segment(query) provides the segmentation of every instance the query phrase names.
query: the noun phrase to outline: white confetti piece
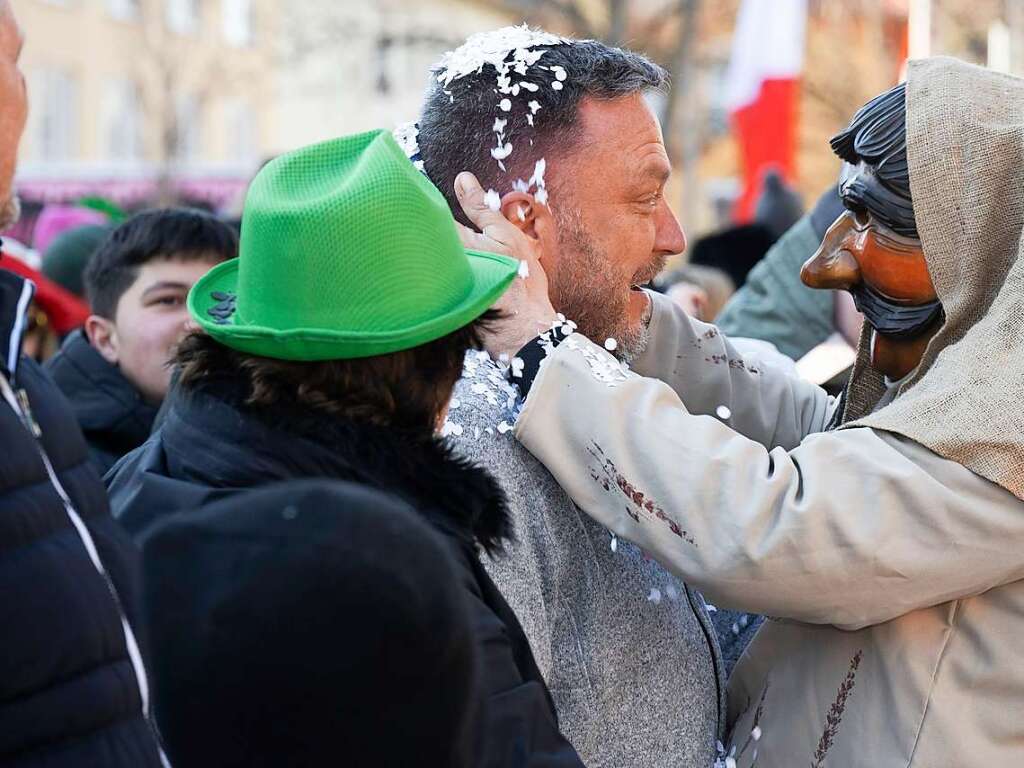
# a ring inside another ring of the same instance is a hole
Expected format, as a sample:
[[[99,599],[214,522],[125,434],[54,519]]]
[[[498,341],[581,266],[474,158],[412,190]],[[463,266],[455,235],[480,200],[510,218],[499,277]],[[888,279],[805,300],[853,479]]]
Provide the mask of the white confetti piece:
[[[525,364],[521,358],[517,357],[513,357],[510,365],[513,377],[520,378],[521,379]]]
[[[539,90],[539,86],[535,84],[525,81],[519,83],[520,87],[530,92],[536,92]]]
[[[562,82],[556,80],[551,83],[551,86],[553,90],[559,91],[563,89],[563,85]]]
[[[511,109],[511,102],[509,98],[505,98],[500,101],[498,107],[503,111],[508,113]]]
[[[513,150],[513,146],[510,142],[491,149],[490,153],[493,158],[499,160],[503,160],[511,154]]]
[[[535,195],[535,199],[539,205],[547,205],[548,199],[548,194],[545,188],[539,189]]]
[[[611,536],[610,548],[612,553],[616,553],[618,546],[618,540],[614,532]]]
[[[525,260],[520,260],[519,265],[518,272],[518,276],[523,279],[527,279],[530,273],[529,268],[528,262]]]
[[[447,419],[441,431],[441,437],[456,436],[461,436],[463,433],[463,426]]]
[[[567,78],[567,74],[565,70],[562,66],[558,65],[552,65],[549,69],[553,72],[557,81],[565,81]]]
[[[513,429],[513,426],[509,424],[505,421],[501,421],[497,426],[497,431],[501,434],[505,434]]]
[[[648,601],[656,604],[660,604],[662,597],[661,590],[652,587],[647,597]]]
[[[546,158],[541,158],[536,161],[534,171],[528,183],[529,186],[545,187]]]
[[[489,189],[485,194],[484,203],[493,211],[499,211],[501,204],[501,199],[497,192],[493,189]]]
[[[670,584],[666,587],[666,594],[670,600],[675,601],[677,600],[679,596],[678,591],[674,585]]]
[[[496,118],[492,129],[495,133],[499,133],[503,132],[507,124],[507,119]]]
[[[539,102],[535,100],[531,100],[527,105],[530,110],[531,114],[535,114],[542,108]]]
[[[708,613],[715,613],[718,611],[717,607],[709,603],[705,602],[705,606]]]
[[[605,349],[609,351],[614,351],[617,347],[617,341],[613,338],[610,337],[605,340],[604,345]]]
[[[716,414],[722,421],[727,420],[732,416],[731,411],[726,405],[721,405],[716,408]]]
[[[461,401],[457,398],[453,397],[450,401],[449,405],[449,409],[454,410],[458,409],[461,405]]]
[[[751,732],[751,736],[754,741],[759,741],[762,734],[762,730],[759,726],[755,726]]]

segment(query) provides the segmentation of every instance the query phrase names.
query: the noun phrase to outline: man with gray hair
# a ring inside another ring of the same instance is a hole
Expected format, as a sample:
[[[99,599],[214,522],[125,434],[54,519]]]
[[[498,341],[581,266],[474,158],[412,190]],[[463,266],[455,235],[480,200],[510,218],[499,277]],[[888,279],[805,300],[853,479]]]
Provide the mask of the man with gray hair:
[[[569,40],[519,26],[475,36],[439,63],[418,124],[418,147],[407,145],[411,156],[442,191],[460,223],[467,224],[453,186],[460,171],[472,170],[488,192],[486,203],[537,241],[553,306],[624,359],[640,353],[646,344],[645,302],[639,292],[685,244],[684,234],[662,195],[670,168],[658,122],[643,96],[666,87],[666,72],[642,56],[593,41]],[[579,511],[551,475],[509,435],[516,393],[504,383],[502,367],[510,365],[514,374],[524,360],[493,362],[485,354],[471,353],[452,402],[446,429],[462,453],[493,472],[509,496],[519,541],[505,558],[486,566],[520,619],[555,700],[561,728],[589,767],[711,765],[722,730],[724,677],[719,651],[703,600],[632,544],[619,540]]]

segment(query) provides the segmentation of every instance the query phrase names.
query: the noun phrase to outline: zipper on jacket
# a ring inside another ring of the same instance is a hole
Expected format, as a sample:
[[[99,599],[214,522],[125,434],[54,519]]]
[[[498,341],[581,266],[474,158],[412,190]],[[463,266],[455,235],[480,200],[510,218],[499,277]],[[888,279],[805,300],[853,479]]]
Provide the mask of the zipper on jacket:
[[[51,485],[61,500],[66,513],[77,533],[94,567],[104,580],[118,611],[129,657],[137,682],[144,717],[150,721],[148,680],[135,634],[129,623],[117,590],[103,564],[91,534],[78,513],[59,479],[41,442],[42,431],[32,413],[27,393],[23,388],[15,393],[6,377],[0,373],[0,385],[4,398],[32,437],[38,453],[44,465]],[[157,737],[156,743],[161,763],[165,768],[172,768],[164,752]]]

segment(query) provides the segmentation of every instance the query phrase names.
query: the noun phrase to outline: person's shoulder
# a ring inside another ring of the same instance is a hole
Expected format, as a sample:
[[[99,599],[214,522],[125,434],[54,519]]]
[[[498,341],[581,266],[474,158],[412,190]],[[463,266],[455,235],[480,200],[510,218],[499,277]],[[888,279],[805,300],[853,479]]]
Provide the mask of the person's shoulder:
[[[511,434],[515,419],[515,411],[519,397],[518,392],[508,381],[503,370],[484,353],[470,351],[466,358],[463,375],[456,384],[450,401],[447,422],[443,430],[446,436],[453,439],[460,452],[465,455],[502,453],[515,454],[522,450]]]
[[[517,408],[520,404],[517,390],[505,379],[503,370],[490,360],[471,352],[463,376],[455,387],[446,430],[456,452],[485,469],[498,481],[505,493],[518,529],[543,511],[562,507],[571,509],[572,501],[547,469],[515,438],[512,431],[515,421]]]

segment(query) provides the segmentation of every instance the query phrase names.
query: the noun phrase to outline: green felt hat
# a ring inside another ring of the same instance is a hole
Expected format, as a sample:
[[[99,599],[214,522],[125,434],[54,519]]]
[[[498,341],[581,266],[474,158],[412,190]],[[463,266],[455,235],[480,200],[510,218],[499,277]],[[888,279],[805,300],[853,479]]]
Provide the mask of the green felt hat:
[[[191,315],[209,335],[225,345],[250,354],[279,359],[305,361],[357,358],[390,353],[425,344],[470,323],[496,302],[517,274],[518,261],[501,255],[467,250],[462,246],[446,201],[435,187],[408,160],[388,131],[374,131],[313,145],[279,157],[267,164],[253,180],[245,201],[238,258],[216,266],[194,285],[187,300]]]

